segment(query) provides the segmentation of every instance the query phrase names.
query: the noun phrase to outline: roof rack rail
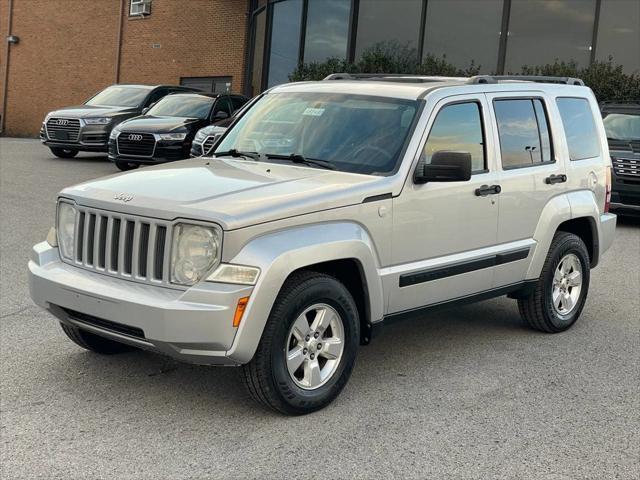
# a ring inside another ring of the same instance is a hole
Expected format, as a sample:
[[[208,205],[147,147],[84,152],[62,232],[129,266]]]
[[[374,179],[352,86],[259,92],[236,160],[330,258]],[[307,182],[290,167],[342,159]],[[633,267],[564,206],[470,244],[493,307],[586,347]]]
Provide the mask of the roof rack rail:
[[[543,83],[554,83],[581,86],[585,85],[582,79],[570,77],[547,76],[525,75],[479,75],[469,78],[467,82],[470,84],[495,84],[504,81],[514,80],[519,81]]]
[[[452,77],[427,76],[411,74],[397,74],[375,73],[335,73],[329,75],[323,79],[323,81],[338,80],[372,80],[398,82],[415,83],[440,82],[456,80],[461,81],[466,81],[466,78]]]

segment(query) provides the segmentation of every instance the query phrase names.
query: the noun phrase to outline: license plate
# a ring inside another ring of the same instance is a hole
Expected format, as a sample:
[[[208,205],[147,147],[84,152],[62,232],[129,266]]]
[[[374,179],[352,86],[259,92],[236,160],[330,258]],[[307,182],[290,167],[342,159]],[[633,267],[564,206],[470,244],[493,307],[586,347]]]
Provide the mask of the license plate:
[[[68,140],[69,136],[68,137],[68,132],[64,131],[57,131],[59,132],[55,132],[55,138],[58,140]]]

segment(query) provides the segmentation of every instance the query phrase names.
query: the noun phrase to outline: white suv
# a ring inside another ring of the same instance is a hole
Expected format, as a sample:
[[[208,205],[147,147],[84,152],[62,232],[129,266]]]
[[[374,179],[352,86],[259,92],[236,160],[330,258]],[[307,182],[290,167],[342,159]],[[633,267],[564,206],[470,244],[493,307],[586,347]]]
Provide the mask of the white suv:
[[[184,361],[212,365],[240,365],[250,392],[259,402],[287,414],[309,413],[330,403],[345,385],[353,369],[359,344],[367,344],[381,325],[402,318],[424,316],[433,307],[506,295],[518,301],[521,316],[534,328],[548,333],[566,330],[579,318],[587,295],[590,273],[613,241],[616,217],[608,213],[611,162],[598,106],[591,90],[576,79],[505,77],[445,78],[347,74],[330,76],[325,81],[282,85],[265,92],[247,108],[223,135],[213,155],[96,180],[62,190],[58,199],[57,223],[46,241],[35,246],[29,264],[32,298],[59,319],[66,334],[80,346],[103,354],[134,347],[162,352]]]

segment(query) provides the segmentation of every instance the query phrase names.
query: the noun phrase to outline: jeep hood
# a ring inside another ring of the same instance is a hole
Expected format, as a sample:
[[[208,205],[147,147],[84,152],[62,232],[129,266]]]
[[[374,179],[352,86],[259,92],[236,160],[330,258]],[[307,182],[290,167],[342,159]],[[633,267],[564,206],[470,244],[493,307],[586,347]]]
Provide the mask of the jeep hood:
[[[167,219],[186,218],[217,222],[226,230],[230,230],[289,217],[360,203],[367,197],[387,193],[382,185],[383,177],[356,174],[299,166],[235,159],[198,158],[143,169],[111,176],[70,187],[62,191],[60,195],[74,200],[81,205],[132,214]]]

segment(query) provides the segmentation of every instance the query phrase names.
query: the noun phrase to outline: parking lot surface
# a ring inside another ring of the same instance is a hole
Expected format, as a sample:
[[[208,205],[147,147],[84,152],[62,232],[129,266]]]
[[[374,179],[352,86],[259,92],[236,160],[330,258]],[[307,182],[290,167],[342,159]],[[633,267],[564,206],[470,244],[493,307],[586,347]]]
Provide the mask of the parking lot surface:
[[[120,478],[178,479],[187,478],[484,478],[571,479],[639,478],[640,467],[640,220],[621,219],[614,244],[592,275],[589,299],[578,323],[567,332],[551,336],[528,329],[519,318],[515,301],[503,298],[435,313],[421,320],[390,325],[370,346],[361,348],[353,376],[340,397],[326,409],[310,416],[289,418],[262,409],[248,398],[235,368],[215,368],[186,365],[151,353],[137,352],[114,356],[100,356],[84,351],[65,338],[54,318],[37,307],[29,300],[26,264],[31,245],[43,240],[54,220],[55,195],[62,187],[118,171],[105,157],[82,154],[70,161],[55,158],[35,140],[1,138],[0,143],[1,267],[0,300],[1,393],[0,398],[1,478]]]

